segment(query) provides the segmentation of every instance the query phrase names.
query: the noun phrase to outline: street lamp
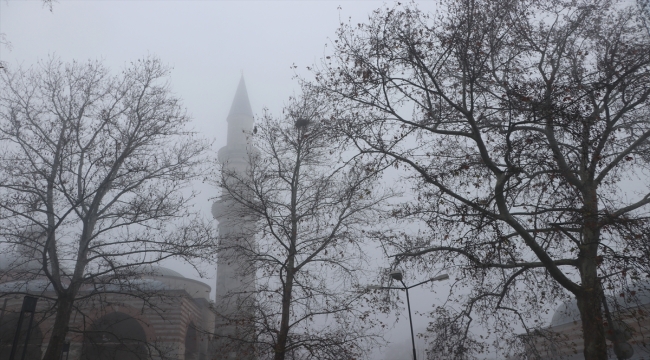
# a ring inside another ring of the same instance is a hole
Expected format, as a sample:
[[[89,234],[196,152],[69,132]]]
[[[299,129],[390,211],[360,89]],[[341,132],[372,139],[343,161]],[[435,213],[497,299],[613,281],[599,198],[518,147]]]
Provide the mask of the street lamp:
[[[412,320],[410,304],[409,294],[408,290],[410,289],[429,282],[445,280],[449,278],[448,274],[443,274],[410,286],[406,286],[403,280],[403,274],[401,270],[397,270],[390,273],[389,274],[390,277],[395,280],[400,281],[403,287],[384,287],[375,285],[371,285],[366,288],[370,290],[389,289],[405,290],[406,292],[407,304],[409,316],[410,327],[412,342],[413,360],[417,360]]]

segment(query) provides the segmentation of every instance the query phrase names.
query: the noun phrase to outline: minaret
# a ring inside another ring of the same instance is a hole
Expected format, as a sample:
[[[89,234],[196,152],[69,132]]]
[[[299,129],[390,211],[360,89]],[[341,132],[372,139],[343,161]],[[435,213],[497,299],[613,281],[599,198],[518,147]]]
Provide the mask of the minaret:
[[[254,233],[251,229],[255,219],[248,216],[243,208],[230,199],[224,189],[220,199],[213,204],[212,213],[218,224],[220,240],[220,249],[217,261],[217,271],[215,309],[216,311],[214,355],[213,359],[233,359],[242,360],[255,359],[254,348],[248,340],[253,338],[254,325],[251,318],[253,313],[255,282],[255,270],[243,255],[243,249],[254,245]],[[250,149],[248,137],[252,130],[254,119],[242,74],[227,120],[228,125],[227,144],[218,151],[218,159],[224,168],[242,174],[246,171]]]

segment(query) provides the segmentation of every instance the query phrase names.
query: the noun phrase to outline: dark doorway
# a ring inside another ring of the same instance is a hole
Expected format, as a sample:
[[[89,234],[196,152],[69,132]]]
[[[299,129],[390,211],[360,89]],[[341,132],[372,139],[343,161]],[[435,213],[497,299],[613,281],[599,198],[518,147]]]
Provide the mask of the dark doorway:
[[[194,324],[190,323],[186,331],[185,342],[185,360],[197,360],[199,353],[199,338]]]
[[[84,337],[84,341],[82,353],[82,359],[87,360],[142,360],[150,358],[146,345],[146,336],[141,324],[134,318],[124,313],[116,312],[104,316],[93,323],[91,327]]]

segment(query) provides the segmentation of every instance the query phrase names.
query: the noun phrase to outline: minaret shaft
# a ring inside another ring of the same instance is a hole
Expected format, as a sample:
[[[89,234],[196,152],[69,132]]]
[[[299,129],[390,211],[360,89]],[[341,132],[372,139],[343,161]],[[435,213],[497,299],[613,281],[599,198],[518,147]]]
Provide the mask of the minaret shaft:
[[[220,250],[217,261],[217,274],[215,308],[217,315],[215,332],[217,336],[214,349],[215,359],[255,359],[253,352],[254,348],[247,339],[252,339],[254,328],[251,319],[253,313],[255,282],[255,270],[245,258],[245,249],[254,246],[254,219],[246,215],[245,209],[227,196],[227,192],[224,188],[221,198],[212,205],[213,216],[219,222]],[[228,125],[227,145],[221,148],[218,153],[218,159],[224,169],[244,175],[248,162],[249,142],[247,136],[251,133],[254,120],[243,76],[240,81],[227,119]]]

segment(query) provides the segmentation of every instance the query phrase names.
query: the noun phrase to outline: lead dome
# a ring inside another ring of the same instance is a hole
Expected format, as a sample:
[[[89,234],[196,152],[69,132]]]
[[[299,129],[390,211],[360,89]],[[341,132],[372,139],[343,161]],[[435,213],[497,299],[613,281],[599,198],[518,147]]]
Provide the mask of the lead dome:
[[[615,311],[620,308],[627,309],[635,308],[643,305],[650,304],[650,281],[643,281],[631,285],[626,293],[624,297],[616,298],[609,296],[607,298],[610,311]],[[576,299],[573,298],[560,304],[555,311],[551,320],[550,327],[554,327],[570,323],[579,322],[580,320],[580,313],[577,304]]]

